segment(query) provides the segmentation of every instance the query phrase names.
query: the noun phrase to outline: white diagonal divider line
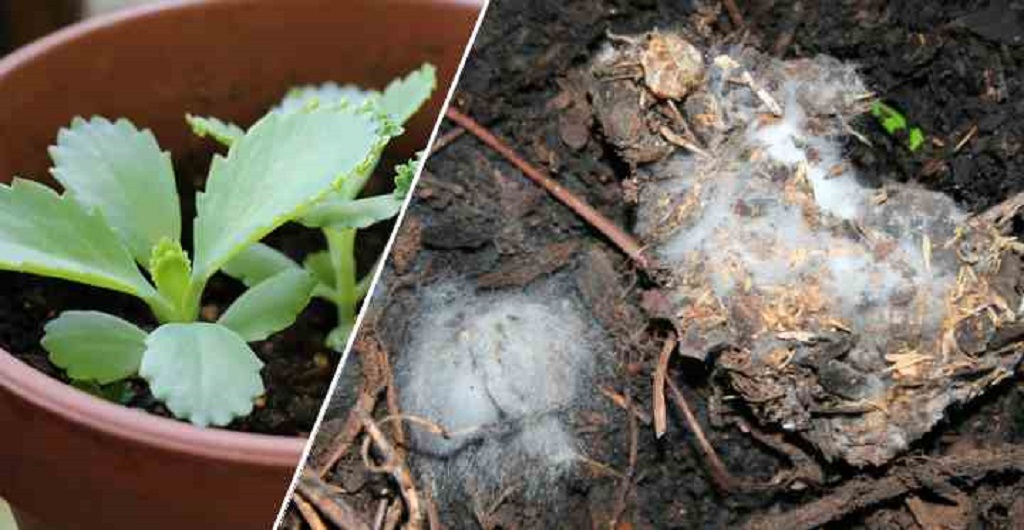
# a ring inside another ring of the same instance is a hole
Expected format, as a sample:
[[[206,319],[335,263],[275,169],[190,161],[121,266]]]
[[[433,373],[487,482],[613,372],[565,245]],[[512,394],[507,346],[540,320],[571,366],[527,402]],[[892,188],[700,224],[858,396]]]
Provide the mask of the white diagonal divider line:
[[[484,0],[484,4],[477,18],[435,123],[427,144],[423,151],[424,155],[416,171],[408,193],[396,219],[394,228],[383,251],[381,260],[373,274],[373,278],[353,327],[350,333],[340,361],[333,377],[290,483],[285,493],[271,529],[276,529],[281,523],[295,489],[299,477],[307,461],[324,418],[327,409],[348,359],[350,352],[386,263],[411,201],[423,170],[427,162],[441,125],[445,118],[445,113],[452,100],[464,67],[472,50],[479,30],[485,18],[491,0]]]

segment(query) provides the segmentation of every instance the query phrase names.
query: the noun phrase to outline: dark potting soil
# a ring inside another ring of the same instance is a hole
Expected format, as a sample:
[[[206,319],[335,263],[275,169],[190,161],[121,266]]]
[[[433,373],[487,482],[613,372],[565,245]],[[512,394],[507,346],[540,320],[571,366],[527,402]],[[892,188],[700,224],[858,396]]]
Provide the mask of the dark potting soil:
[[[1021,12],[1004,1],[758,0],[738,3],[747,25],[742,40],[767,52],[783,41],[787,58],[825,53],[859,63],[869,87],[924,131],[929,140],[923,150],[911,152],[868,119],[854,125],[875,146],[869,149],[850,141],[850,152],[864,172],[895,180],[911,180],[953,195],[964,208],[976,213],[1024,189],[1024,81]],[[471,278],[479,289],[515,291],[556,274],[574,277],[575,291],[614,340],[616,363],[595,383],[632,397],[639,409],[651,411],[651,378],[665,329],[642,312],[643,290],[655,287],[586,224],[467,134],[430,158],[388,265],[373,324],[393,364],[410,337],[411,323],[423,291],[448,278]],[[701,13],[693,2],[586,0],[567,2],[493,0],[463,73],[454,103],[620,225],[632,226],[628,164],[615,155],[589,112],[592,102],[575,83],[573,71],[586,65],[610,32],[621,34],[706,23],[713,41],[737,30],[715,0]],[[620,480],[576,469],[540,500],[526,498],[514,483],[500,503],[467,494],[461,501],[441,503],[440,519],[446,528],[606,528],[617,510],[623,510],[616,528],[733,528],[825,497],[858,480],[871,481],[887,475],[888,469],[859,470],[825,462],[797,440],[766,434],[755,439],[740,423],[754,424],[739,408],[709,409],[713,392],[706,367],[675,357],[668,373],[688,398],[715,449],[734,476],[763,484],[791,468],[790,459],[769,445],[812,457],[825,473],[820,484],[723,493],[710,481],[705,460],[679,415],[670,406],[668,434],[657,440],[650,426],[640,425],[634,482],[622,503]],[[965,409],[953,412],[947,422],[913,447],[912,454],[932,458],[961,455],[975,448],[1024,445],[1024,383],[1019,375]],[[1010,472],[963,486],[971,501],[945,514],[951,528],[1019,528],[1024,522],[1024,481]],[[595,404],[579,434],[586,456],[621,472],[629,465],[630,429],[625,410],[609,403]],[[372,522],[381,498],[395,498],[396,488],[384,476],[367,470],[354,449],[325,479],[345,489],[345,498]],[[831,528],[916,529],[935,504],[910,506],[912,499],[897,496],[832,523]],[[330,449],[330,439],[339,432],[360,388],[360,351],[351,357],[313,456]],[[378,418],[386,415],[383,399],[378,401]]]
[[[322,300],[314,299],[292,326],[262,342],[249,344],[265,365],[262,371],[266,392],[249,416],[237,419],[226,427],[231,430],[282,435],[306,435],[312,428],[341,356],[324,346],[324,339],[336,322],[334,306]],[[124,318],[147,330],[158,325],[145,303],[131,296],[75,283],[10,272],[0,272],[0,346],[47,375],[67,382],[66,375],[49,361],[47,353],[39,344],[45,324],[65,310],[98,310]],[[192,240],[192,219],[195,213],[195,192],[203,186],[213,152],[204,147],[196,149],[175,162],[182,208],[183,243],[188,251]],[[301,263],[304,255],[327,248],[319,231],[289,223],[263,240]],[[202,319],[213,320],[244,292],[244,285],[219,272],[209,283],[203,297]],[[153,398],[144,380],[130,379],[126,391],[108,392],[110,399],[166,417],[173,417],[163,404]],[[365,273],[382,250],[394,224],[389,222],[360,231],[357,258],[360,274]],[[388,187],[391,176],[387,173],[399,158],[387,154],[370,186],[378,192]]]

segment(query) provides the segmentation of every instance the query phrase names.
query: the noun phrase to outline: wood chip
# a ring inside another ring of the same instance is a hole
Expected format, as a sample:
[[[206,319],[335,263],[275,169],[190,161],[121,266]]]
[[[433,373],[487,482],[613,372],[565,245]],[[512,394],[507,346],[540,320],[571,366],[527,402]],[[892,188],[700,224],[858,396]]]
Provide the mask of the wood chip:
[[[665,401],[665,385],[669,361],[672,353],[675,349],[677,342],[675,334],[670,332],[669,336],[666,340],[660,353],[658,362],[654,376],[653,393],[653,415],[655,432],[656,438],[661,438],[667,430],[667,413]]]

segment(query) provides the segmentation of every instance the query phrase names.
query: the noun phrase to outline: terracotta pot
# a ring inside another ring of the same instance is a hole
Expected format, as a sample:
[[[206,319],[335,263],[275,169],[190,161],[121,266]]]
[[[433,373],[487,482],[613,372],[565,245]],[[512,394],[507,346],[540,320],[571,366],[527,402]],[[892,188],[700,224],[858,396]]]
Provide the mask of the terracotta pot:
[[[163,148],[181,154],[197,146],[183,120],[184,113],[210,114],[244,123],[254,121],[293,84],[334,80],[378,87],[427,60],[438,66],[439,86],[432,103],[414,119],[394,149],[409,154],[425,145],[481,6],[468,0],[286,0],[226,0],[156,5],[78,24],[15,52],[0,62],[0,177],[6,182],[14,175],[48,180],[47,148],[60,128],[77,115],[123,116],[154,130]],[[270,527],[306,440],[199,428],[105,402],[41,374],[0,349],[0,495],[11,503],[25,528],[67,529],[241,529]]]

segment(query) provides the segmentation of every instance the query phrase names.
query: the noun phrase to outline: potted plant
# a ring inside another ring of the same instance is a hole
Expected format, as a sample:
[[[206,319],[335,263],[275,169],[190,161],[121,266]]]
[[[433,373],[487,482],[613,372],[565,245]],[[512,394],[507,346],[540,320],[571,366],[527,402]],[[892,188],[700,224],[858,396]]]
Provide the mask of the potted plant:
[[[179,2],[138,9],[77,25],[20,50],[0,61],[0,128],[9,132],[0,138],[0,182],[9,183],[15,175],[54,186],[46,177],[50,164],[47,151],[57,132],[78,116],[129,117],[139,129],[152,129],[161,149],[180,154],[204,148],[181,119],[186,113],[217,117],[247,126],[255,122],[292,86],[330,80],[380,88],[395,77],[428,62],[437,66],[440,85],[425,110],[405,124],[406,132],[388,147],[402,159],[423,148],[480,8],[477,4],[454,1],[339,2],[307,0],[286,2],[254,1]],[[23,528],[251,528],[269,525],[306,441],[300,437],[274,436],[199,427],[107,402],[37,371],[8,352],[0,350],[0,496],[10,501]],[[182,305],[190,315],[159,313],[161,321],[188,320],[198,305],[191,302]],[[180,257],[179,248],[170,242],[157,254]],[[252,190],[249,200],[259,200],[259,190]],[[321,226],[338,222],[329,215]],[[22,181],[35,192],[40,186]],[[72,340],[91,341],[89,335]]]

